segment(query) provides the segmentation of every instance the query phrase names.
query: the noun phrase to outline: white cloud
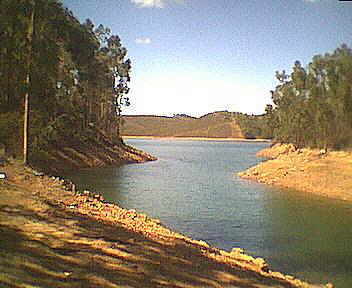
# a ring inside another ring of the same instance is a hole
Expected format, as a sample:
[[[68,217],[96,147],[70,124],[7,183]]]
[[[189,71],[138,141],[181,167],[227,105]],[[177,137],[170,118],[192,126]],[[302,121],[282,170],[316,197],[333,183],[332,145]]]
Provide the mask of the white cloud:
[[[129,0],[133,3],[138,7],[141,8],[154,8],[152,7],[160,8],[164,8],[167,1],[168,2],[174,2],[178,4],[183,4],[185,0]]]
[[[163,8],[165,3],[165,1],[163,0],[131,0],[132,3],[136,4],[136,6],[141,8],[148,7],[152,7]]]
[[[140,44],[147,45],[151,43],[151,39],[148,37],[144,37],[146,38],[138,38],[134,41],[138,44]]]
[[[304,2],[314,3],[319,2],[319,0],[304,0]]]

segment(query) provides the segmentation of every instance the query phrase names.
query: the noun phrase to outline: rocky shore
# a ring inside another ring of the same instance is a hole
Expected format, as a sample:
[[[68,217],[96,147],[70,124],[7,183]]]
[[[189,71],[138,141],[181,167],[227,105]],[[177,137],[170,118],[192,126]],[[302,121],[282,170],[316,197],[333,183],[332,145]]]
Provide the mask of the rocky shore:
[[[277,144],[272,147],[258,152],[257,156],[269,159],[243,172],[238,173],[240,177],[257,181],[263,183],[288,188],[332,198],[352,201],[352,152],[342,151],[334,151],[303,149],[297,149],[294,145],[288,144]]]
[[[13,161],[0,169],[8,178],[0,181],[0,287],[7,287],[322,287],[318,285],[311,285],[295,278],[271,271],[264,259],[247,256],[238,248],[228,252],[214,248],[201,241],[196,241],[169,230],[156,220],[132,210],[127,210],[107,202],[99,195],[86,191],[81,192],[73,191],[75,185],[59,178],[44,176]]]

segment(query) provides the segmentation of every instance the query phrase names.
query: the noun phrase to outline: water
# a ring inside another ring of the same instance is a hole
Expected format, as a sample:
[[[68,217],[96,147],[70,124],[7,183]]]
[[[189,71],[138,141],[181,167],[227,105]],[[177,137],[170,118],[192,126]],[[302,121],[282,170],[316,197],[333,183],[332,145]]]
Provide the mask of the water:
[[[101,192],[107,200],[114,202],[122,207],[139,211],[161,220],[163,224],[174,230],[193,238],[203,240],[212,245],[222,249],[229,250],[234,247],[241,247],[249,254],[266,259],[272,269],[281,271],[309,281],[321,283],[332,282],[338,287],[352,287],[352,208],[350,203],[325,198],[300,192],[277,189],[241,179],[235,174],[259,162],[254,153],[268,145],[264,143],[253,143],[206,141],[195,141],[143,140],[138,139],[127,141],[132,145],[158,157],[159,161],[142,164],[134,164],[115,167],[84,170],[67,175],[82,189]]]

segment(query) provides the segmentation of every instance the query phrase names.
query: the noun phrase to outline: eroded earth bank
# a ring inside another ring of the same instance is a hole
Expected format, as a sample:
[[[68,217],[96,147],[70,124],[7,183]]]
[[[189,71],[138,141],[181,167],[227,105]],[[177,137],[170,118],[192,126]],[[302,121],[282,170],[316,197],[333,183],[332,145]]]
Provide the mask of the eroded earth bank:
[[[352,152],[342,151],[333,151],[302,149],[298,149],[290,144],[277,144],[272,147],[262,150],[257,153],[258,157],[268,158],[269,160],[261,163],[239,174],[242,178],[252,179],[262,183],[283,187],[316,194],[332,198],[352,201]]]

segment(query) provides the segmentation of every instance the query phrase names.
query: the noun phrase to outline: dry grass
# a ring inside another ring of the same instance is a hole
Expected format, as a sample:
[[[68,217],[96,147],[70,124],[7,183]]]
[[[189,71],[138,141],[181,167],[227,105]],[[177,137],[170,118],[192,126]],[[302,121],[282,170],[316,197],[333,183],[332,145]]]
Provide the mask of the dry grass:
[[[180,117],[176,117],[172,118],[168,117],[150,116],[124,116],[124,124],[121,133],[124,136],[146,136],[169,137],[188,137],[233,138],[244,138],[238,125],[235,121],[228,120],[222,112],[218,112],[209,114],[200,118]]]

